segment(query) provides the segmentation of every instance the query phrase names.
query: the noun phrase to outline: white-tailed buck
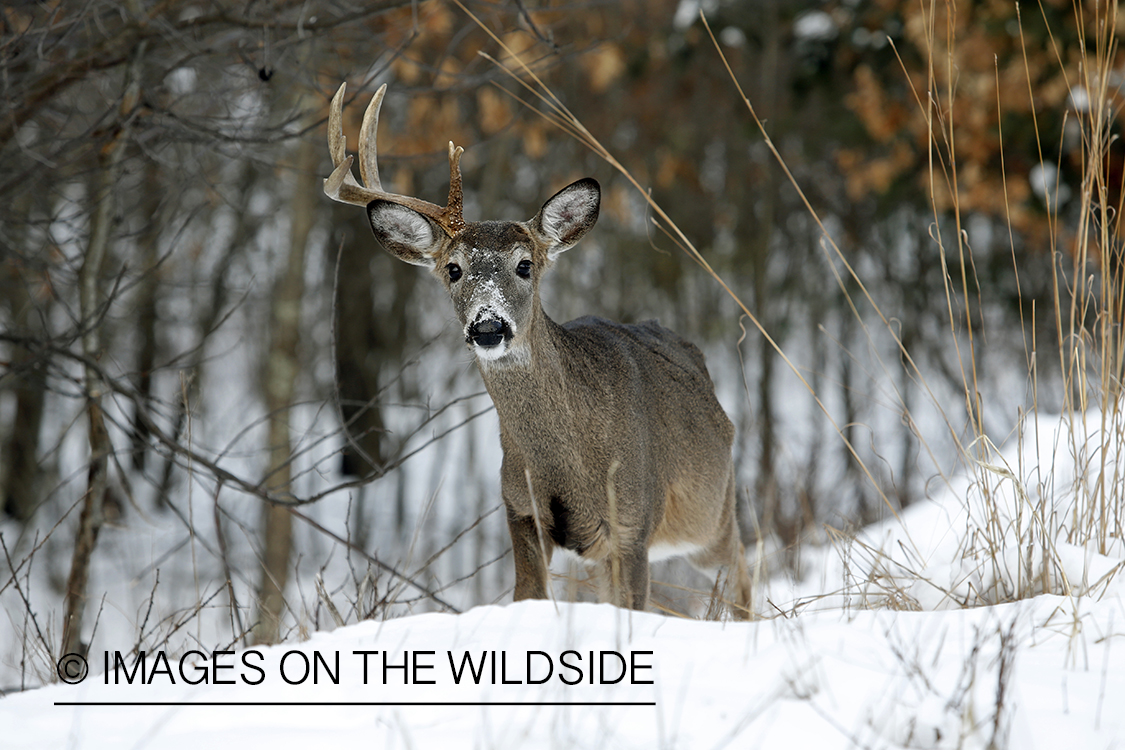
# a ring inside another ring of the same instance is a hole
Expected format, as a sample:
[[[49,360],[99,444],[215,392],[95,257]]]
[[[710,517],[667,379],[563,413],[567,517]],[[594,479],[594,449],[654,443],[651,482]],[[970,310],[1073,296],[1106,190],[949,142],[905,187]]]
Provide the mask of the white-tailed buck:
[[[501,483],[516,567],[515,599],[546,598],[551,551],[559,546],[598,566],[604,597],[620,606],[644,609],[649,598],[649,561],[682,554],[697,568],[725,576],[736,617],[749,614],[751,589],[736,520],[732,453],[733,427],[717,400],[700,350],[653,320],[631,326],[587,316],[559,326],[541,308],[539,288],[543,275],[562,252],[574,246],[593,226],[599,214],[600,188],[595,179],[580,179],[552,196],[531,221],[463,221],[459,147],[449,144],[450,188],[446,207],[383,191],[377,167],[376,132],[385,86],[379,89],[366,112],[359,135],[360,185],[353,177],[342,128],[343,84],[331,104],[328,136],[334,171],[324,184],[325,193],[336,200],[365,207],[378,242],[400,260],[428,268],[444,283],[499,417],[503,457]]]

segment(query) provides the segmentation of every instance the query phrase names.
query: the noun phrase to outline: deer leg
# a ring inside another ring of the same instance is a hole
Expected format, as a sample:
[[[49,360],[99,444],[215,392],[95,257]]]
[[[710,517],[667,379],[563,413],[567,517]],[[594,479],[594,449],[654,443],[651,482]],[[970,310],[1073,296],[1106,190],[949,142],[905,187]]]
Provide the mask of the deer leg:
[[[625,560],[624,570],[626,577],[624,589],[625,601],[621,604],[628,608],[642,611],[646,609],[650,591],[650,565],[646,548],[642,545],[637,550],[632,550]]]
[[[622,608],[641,610],[646,610],[650,587],[650,567],[646,548],[642,543],[617,550],[611,550],[609,557],[602,561],[600,575],[602,582],[602,599]]]
[[[533,516],[518,516],[508,512],[508,524],[511,537],[516,576],[514,596],[515,601],[527,599],[547,599],[547,573],[553,546],[551,542],[546,540],[541,544]]]
[[[736,514],[736,486],[733,466],[728,479],[725,505],[722,521],[725,525],[727,541],[728,566],[727,573],[728,579],[725,590],[733,589],[734,605],[730,607],[732,615],[737,620],[749,620],[752,613],[752,585],[748,570],[745,550],[741,537]]]
[[[701,552],[688,557],[688,561],[698,570],[713,577],[721,584],[719,594],[727,604],[734,619],[745,620],[750,619],[752,599],[752,587],[746,564],[743,545],[736,535],[732,542],[715,544]]]
[[[716,575],[718,581],[725,576],[720,594],[727,603],[734,619],[745,620],[750,619],[752,600],[752,585],[748,572],[744,549],[737,524],[735,509],[735,484],[732,470],[727,483],[725,500],[716,536],[709,546],[687,559],[692,565],[703,572]]]
[[[733,589],[734,599],[731,609],[732,616],[738,620],[749,620],[751,616],[752,592],[752,585],[747,569],[744,550],[740,541],[737,545],[738,550],[734,560],[727,570],[727,582],[723,592]],[[730,598],[725,592],[724,597]]]

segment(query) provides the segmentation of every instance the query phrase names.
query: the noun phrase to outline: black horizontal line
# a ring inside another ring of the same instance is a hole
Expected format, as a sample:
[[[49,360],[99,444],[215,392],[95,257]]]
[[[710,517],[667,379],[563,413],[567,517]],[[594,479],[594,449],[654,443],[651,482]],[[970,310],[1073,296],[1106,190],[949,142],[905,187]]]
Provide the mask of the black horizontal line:
[[[216,701],[63,701],[55,701],[54,706],[166,706],[170,707],[211,706],[243,707],[264,706],[307,706],[311,707],[320,706],[370,707],[387,706],[430,706],[583,706],[587,707],[600,706],[656,706],[655,701],[645,702],[616,701],[592,702],[543,701],[511,702],[498,701],[432,702],[416,702],[396,701],[390,702],[368,701],[249,701],[242,702]]]

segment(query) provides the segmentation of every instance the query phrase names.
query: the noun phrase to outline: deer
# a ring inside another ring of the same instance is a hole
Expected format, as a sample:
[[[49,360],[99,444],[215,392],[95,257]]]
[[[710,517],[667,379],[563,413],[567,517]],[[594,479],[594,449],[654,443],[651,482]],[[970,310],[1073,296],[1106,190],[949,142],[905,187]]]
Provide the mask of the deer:
[[[747,620],[751,611],[751,586],[736,517],[736,488],[732,448],[735,428],[718,401],[701,350],[654,320],[628,325],[588,315],[560,325],[545,314],[539,298],[542,278],[561,254],[575,246],[594,226],[600,210],[600,185],[594,178],[582,178],[553,194],[530,221],[464,221],[460,159],[464,149],[448,142],[450,184],[446,207],[383,190],[378,170],[376,137],[385,84],[374,95],[363,117],[357,146],[361,184],[354,179],[341,119],[346,82],[339,87],[329,107],[328,144],[334,170],[324,182],[324,194],[337,201],[364,207],[374,235],[383,248],[399,260],[429,269],[444,286],[499,419],[502,456],[500,479],[515,568],[514,601],[548,598],[549,564],[557,548],[577,556],[592,570],[601,598],[625,609],[646,610],[650,594],[650,561],[683,556],[694,568],[713,574],[734,617]]]

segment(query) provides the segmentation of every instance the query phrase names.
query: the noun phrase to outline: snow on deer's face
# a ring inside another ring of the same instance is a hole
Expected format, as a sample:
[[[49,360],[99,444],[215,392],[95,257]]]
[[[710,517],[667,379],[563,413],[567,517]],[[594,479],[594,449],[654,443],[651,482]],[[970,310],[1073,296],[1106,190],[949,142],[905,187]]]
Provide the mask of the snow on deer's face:
[[[595,179],[585,178],[565,187],[549,199],[534,218],[527,222],[493,221],[472,222],[455,232],[443,229],[433,217],[395,201],[379,198],[366,205],[372,230],[386,250],[406,262],[427,267],[441,279],[451,297],[467,343],[482,365],[500,364],[525,365],[530,361],[530,331],[538,306],[538,285],[543,272],[559,254],[575,245],[597,221],[600,203],[600,189]]]
[[[527,355],[527,331],[538,303],[537,292],[539,273],[546,256],[521,224],[509,222],[479,222],[470,225],[455,239],[442,267],[434,268],[449,292],[470,350],[483,362],[493,363],[522,361]]]

